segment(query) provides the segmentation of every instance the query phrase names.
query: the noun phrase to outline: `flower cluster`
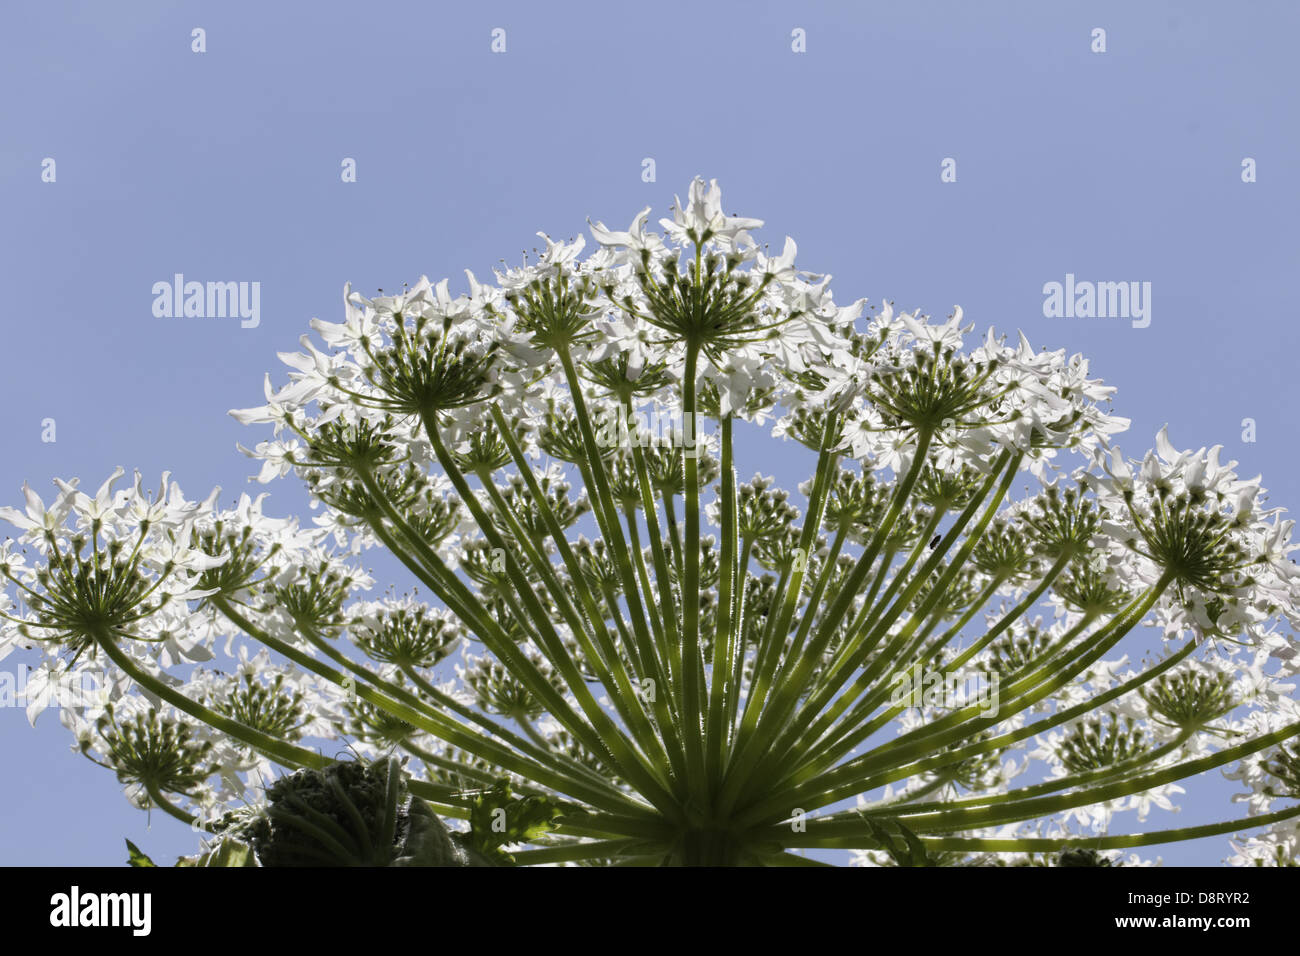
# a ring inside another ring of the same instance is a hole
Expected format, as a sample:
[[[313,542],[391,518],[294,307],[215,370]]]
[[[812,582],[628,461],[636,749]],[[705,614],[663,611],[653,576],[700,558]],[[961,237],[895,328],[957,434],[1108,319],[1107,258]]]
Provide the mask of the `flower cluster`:
[[[1179,452],[1162,430],[1144,459],[1125,458],[1113,438],[1127,427],[1085,359],[989,333],[975,341],[959,307],[942,322],[886,304],[835,304],[828,277],[798,269],[793,239],[774,256],[752,238],[762,221],[724,213],[718,184],[696,180],[656,234],[644,209],[623,232],[592,224],[593,245],[543,236],[544,250],[453,297],[447,279],[369,298],[344,287],[342,323],[314,320],[279,389],[266,377],[264,406],[231,412],[243,424],[273,426],[250,450],[263,485],[292,474],[308,486],[315,513],[308,526],[264,516],[261,499],[188,501],[175,484],[114,490],[120,470],[92,497],[61,481],[51,507],[25,487],[26,510],[0,509],[21,536],[0,554],[6,581],[0,656],[17,646],[42,653],[48,681],[91,668],[106,675],[100,697],[59,706],[83,753],[117,773],[133,800],[210,830],[242,803],[292,800],[290,780],[338,778],[318,741],[345,740],[374,770],[347,770],[373,790],[398,772],[380,758],[403,754],[402,788],[473,835],[466,842],[492,862],[794,863],[811,850],[848,850],[868,865],[1124,862],[1123,850],[1251,827],[1233,862],[1288,860],[1296,841],[1299,712],[1293,694],[1300,587],[1289,521],[1215,449]],[[1250,816],[1202,828],[1111,833],[1116,820],[1170,809],[1192,776],[1218,767],[1246,785]],[[405,859],[390,826],[378,846],[338,813],[331,826],[263,859]],[[761,429],[804,450],[812,477],[792,494],[761,474],[738,481],[745,436]],[[387,550],[425,593],[373,598],[362,556]],[[507,845],[480,830],[495,810],[514,820]]]

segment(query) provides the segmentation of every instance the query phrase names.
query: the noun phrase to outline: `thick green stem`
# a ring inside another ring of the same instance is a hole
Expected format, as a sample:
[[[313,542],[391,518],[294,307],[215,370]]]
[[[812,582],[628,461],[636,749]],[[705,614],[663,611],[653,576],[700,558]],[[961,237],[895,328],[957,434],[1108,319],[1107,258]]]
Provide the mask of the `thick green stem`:
[[[801,688],[844,617],[852,607],[855,595],[867,576],[922,472],[932,439],[932,431],[924,428],[918,432],[916,450],[905,475],[896,488],[887,514],[830,608],[825,614],[803,662],[796,669],[795,676]],[[721,808],[728,813],[735,807],[755,766],[769,751],[753,744],[758,737],[755,731],[765,717],[780,725],[798,692],[784,686],[777,689],[773,706],[765,709],[757,695],[751,690],[721,796]]]
[[[1190,827],[1138,833],[1081,838],[1024,838],[998,839],[921,836],[921,842],[932,852],[1054,853],[1066,849],[1116,850],[1171,843],[1222,835],[1274,824],[1300,815],[1300,804],[1284,809],[1246,818]],[[879,841],[865,828],[853,835],[829,835],[820,822],[812,822],[805,833],[776,837],[782,846],[804,848],[879,849]]]
[[[425,414],[423,418],[425,432],[441,465],[491,545],[502,550],[507,572],[514,586],[514,593],[523,603],[537,627],[536,637],[564,678],[590,724],[579,722],[570,730],[596,753],[608,750],[624,777],[661,811],[674,813],[675,802],[662,777],[662,769],[633,746],[591,694],[581,672],[572,659],[507,544],[501,537],[468,486],[443,442],[433,414]],[[553,689],[545,696],[554,698],[559,696]]]
[[[707,774],[712,789],[721,781],[723,760],[728,735],[725,722],[729,705],[729,696],[739,694],[739,688],[730,682],[738,639],[733,626],[734,594],[737,578],[737,506],[732,427],[732,418],[725,415],[720,423],[721,439],[721,490],[720,511],[722,547],[719,557],[719,607],[714,639],[709,697],[709,715],[706,737],[708,747]],[[741,570],[741,587],[744,580]]]
[[[685,571],[682,588],[683,636],[681,656],[682,696],[681,706],[682,732],[689,772],[688,789],[700,804],[707,800],[705,783],[706,769],[703,744],[705,699],[699,627],[700,531],[700,494],[697,457],[692,454],[684,454],[685,506]],[[698,441],[696,422],[696,383],[699,347],[688,341],[682,389],[684,428],[691,431],[692,440]]]
[[[267,734],[213,710],[181,693],[146,671],[117,645],[118,636],[105,632],[96,635],[96,642],[114,664],[148,693],[167,701],[179,710],[245,744],[284,766],[296,769],[304,767],[320,770],[335,762],[331,759]]]

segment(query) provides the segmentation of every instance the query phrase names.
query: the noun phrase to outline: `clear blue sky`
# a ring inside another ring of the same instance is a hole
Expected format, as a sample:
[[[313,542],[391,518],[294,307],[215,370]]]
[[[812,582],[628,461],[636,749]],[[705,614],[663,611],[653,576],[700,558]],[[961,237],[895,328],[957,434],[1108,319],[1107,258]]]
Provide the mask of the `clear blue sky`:
[[[492,3],[14,2],[0,12],[0,268],[7,293],[0,499],[16,505],[24,479],[45,492],[52,476],[78,476],[94,488],[118,463],[151,477],[171,468],[190,497],[242,490],[253,467],[233,446],[260,437],[224,413],[261,402],[264,370],[283,378],[274,352],[293,349],[313,316],[338,321],[343,282],[367,292],[429,277],[477,275],[533,246],[537,229],[571,237],[592,217],[620,229],[647,203],[660,215],[695,174],[721,180],[726,211],[768,220],[760,239],[797,238],[801,267],[834,274],[838,300],[866,297],[943,316],[958,302],[969,320],[1091,357],[1094,372],[1119,388],[1117,411],[1134,419],[1124,450],[1140,454],[1165,422],[1178,448],[1222,443],[1247,477],[1262,471],[1274,504],[1300,506],[1295,385],[1300,130],[1295,113],[1300,6],[1290,3],[698,3]],[[171,820],[130,810],[111,775],[69,752],[71,737],[49,713],[31,730],[20,709],[0,710],[0,863],[120,864],[126,836],[162,859],[194,849],[191,835]],[[261,282],[261,325],[244,330],[235,319],[156,319],[151,286],[180,272],[195,280]],[[1152,324],[1139,330],[1123,319],[1044,318],[1042,285],[1070,274],[1081,280],[1151,282]],[[1213,777],[1195,782],[1208,795],[1162,825],[1187,825],[1229,813],[1228,784]],[[741,470],[772,472],[791,486],[804,476],[779,461],[779,446],[759,440],[744,447]],[[1219,838],[1161,852],[1169,863],[1218,863],[1227,841]],[[297,487],[279,482],[268,508],[279,514],[301,507]],[[357,160],[357,183],[339,181],[344,157]],[[944,158],[957,160],[957,182],[939,181]],[[1257,183],[1241,182],[1243,158],[1257,161]],[[491,53],[491,30],[506,30],[506,53]],[[1256,419],[1258,441],[1240,441],[1245,417]],[[40,441],[44,418],[56,419],[57,442]],[[206,30],[206,53],[191,52],[193,28]],[[1107,53],[1090,51],[1096,27],[1106,29]],[[793,29],[805,29],[807,53],[791,52]],[[641,181],[645,157],[656,160],[657,182]],[[44,159],[55,159],[57,182],[41,182]]]

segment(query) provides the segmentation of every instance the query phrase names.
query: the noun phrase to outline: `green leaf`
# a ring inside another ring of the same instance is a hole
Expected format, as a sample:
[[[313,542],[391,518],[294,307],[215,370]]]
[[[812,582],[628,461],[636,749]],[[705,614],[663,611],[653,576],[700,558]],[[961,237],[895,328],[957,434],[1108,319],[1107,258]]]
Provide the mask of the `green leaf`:
[[[128,865],[132,867],[154,867],[158,866],[131,841],[128,838],[125,842],[128,849]]]
[[[232,838],[226,837],[214,848],[206,853],[190,857],[182,857],[177,860],[176,867],[257,867],[258,863],[250,846]]]
[[[887,820],[882,824],[871,818],[862,816],[872,835],[881,845],[881,849],[885,850],[893,859],[896,865],[902,867],[923,867],[936,865],[929,856],[923,844],[914,832],[896,820]]]
[[[422,799],[412,797],[408,811],[409,828],[398,855],[391,865],[399,867],[437,867],[469,865],[461,848],[453,841],[451,833]]]
[[[224,839],[214,850],[207,854],[202,865],[212,867],[253,867],[257,865],[251,846],[233,839]]]
[[[562,814],[560,807],[548,797],[537,795],[515,797],[508,782],[502,782],[474,797],[471,807],[470,816],[471,830],[470,841],[473,847],[486,858],[505,865],[514,865],[515,859],[500,848],[506,845],[531,842],[554,828],[554,820]]]

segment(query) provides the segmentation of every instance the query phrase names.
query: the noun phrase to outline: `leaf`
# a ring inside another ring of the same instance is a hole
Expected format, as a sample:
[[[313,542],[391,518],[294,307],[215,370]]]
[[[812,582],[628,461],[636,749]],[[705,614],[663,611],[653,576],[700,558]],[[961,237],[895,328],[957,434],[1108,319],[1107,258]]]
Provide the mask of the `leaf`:
[[[211,850],[205,853],[190,857],[182,857],[177,860],[175,867],[255,867],[259,865],[250,845],[228,837]]]
[[[399,867],[437,867],[470,865],[462,850],[453,840],[451,834],[443,823],[421,798],[412,797],[408,811],[409,829],[402,843],[400,853],[391,865]]]
[[[158,866],[131,841],[125,840],[129,855],[128,858],[128,865],[132,867],[154,867]]]
[[[531,842],[554,828],[554,820],[563,814],[560,807],[548,797],[540,795],[514,796],[509,782],[502,782],[474,797],[471,807],[470,816],[471,829],[470,842],[475,849],[489,859],[507,865],[516,863],[512,856],[500,848],[506,845]]]
[[[897,866],[904,867],[923,867],[936,865],[928,855],[924,845],[914,832],[896,820],[886,820],[887,827],[863,814],[862,818],[866,823],[873,837],[881,844],[881,848],[891,856]]]
[[[211,867],[253,867],[257,865],[251,846],[233,839],[224,839],[214,850],[207,854],[201,865]]]

